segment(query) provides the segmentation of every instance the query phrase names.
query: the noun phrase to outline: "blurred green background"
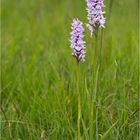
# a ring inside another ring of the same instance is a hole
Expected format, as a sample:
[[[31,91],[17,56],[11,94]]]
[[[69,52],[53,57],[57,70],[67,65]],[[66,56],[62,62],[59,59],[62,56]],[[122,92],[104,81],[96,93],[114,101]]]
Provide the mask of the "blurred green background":
[[[1,0],[1,59],[1,66],[2,70],[1,81],[2,85],[1,90],[1,128],[0,132],[3,140],[13,139],[18,140],[34,140],[38,139],[55,140],[70,140],[77,139],[77,104],[75,71],[76,67],[75,61],[71,55],[70,42],[69,42],[72,18],[77,17],[82,21],[85,28],[86,28],[87,19],[86,4],[85,0]],[[139,50],[138,45],[138,0],[113,0],[112,13],[109,13],[110,0],[105,0],[106,22],[106,27],[103,36],[103,45],[101,57],[101,66],[99,74],[97,94],[99,103],[98,126],[99,139],[114,140],[138,140],[138,81],[139,73],[138,68],[139,64],[138,59]],[[92,84],[94,77],[91,77],[92,70],[92,56],[95,49],[95,40],[90,38],[89,30],[85,29],[86,53],[86,61],[80,64],[80,92],[82,96],[81,105],[82,109],[81,132],[81,139],[85,140],[89,140],[90,112],[90,95],[94,94]],[[93,136],[95,140],[95,121],[94,123]]]

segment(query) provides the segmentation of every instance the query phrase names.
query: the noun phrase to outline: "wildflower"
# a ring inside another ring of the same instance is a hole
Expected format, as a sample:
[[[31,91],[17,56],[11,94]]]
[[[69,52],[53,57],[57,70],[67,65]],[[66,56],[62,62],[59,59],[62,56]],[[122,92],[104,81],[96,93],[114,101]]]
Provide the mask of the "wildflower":
[[[71,30],[72,28],[72,30],[70,34],[71,35],[70,40],[71,44],[70,46],[73,50],[72,54],[76,59],[78,63],[80,60],[84,61],[85,59],[85,41],[83,41],[84,34],[83,36],[84,29],[82,25],[83,24],[78,18],[74,18],[72,24]]]
[[[104,5],[103,2],[105,0],[86,0],[87,2],[87,7],[88,17],[87,15],[88,22],[87,27],[90,31],[92,37],[93,31],[95,34],[95,30],[99,27],[104,28],[105,20],[104,16],[105,12],[103,10]]]

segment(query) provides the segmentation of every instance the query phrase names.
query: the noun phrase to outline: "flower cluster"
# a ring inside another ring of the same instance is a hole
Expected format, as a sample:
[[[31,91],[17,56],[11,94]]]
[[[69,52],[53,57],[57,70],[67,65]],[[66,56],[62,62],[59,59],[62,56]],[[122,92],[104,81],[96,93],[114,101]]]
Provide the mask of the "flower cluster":
[[[72,28],[72,30],[70,34],[71,36],[70,38],[71,46],[70,46],[73,50],[72,54],[77,60],[78,63],[80,60],[83,60],[84,62],[85,58],[84,60],[85,56],[85,42],[83,40],[84,34],[83,36],[84,29],[82,25],[82,23],[79,19],[78,21],[78,18],[74,18],[76,19],[73,19],[71,30]]]
[[[104,4],[104,0],[86,0],[87,4],[87,10],[88,14],[87,16],[88,22],[87,27],[90,31],[91,36],[94,34],[92,33],[96,34],[96,29],[97,31],[98,27],[104,28],[105,20],[104,16],[105,12],[103,10]],[[73,19],[71,30],[72,28],[72,30],[70,34],[71,35],[70,42],[71,42],[71,46],[70,46],[73,50],[72,54],[77,60],[78,63],[81,60],[85,61],[85,42],[83,40],[84,34],[83,36],[84,29],[82,25],[82,23],[78,18],[74,18],[76,19]]]
[[[87,16],[88,22],[87,27],[90,31],[91,33],[91,37],[94,31],[95,33],[95,30],[98,28],[96,27],[100,27],[104,28],[105,20],[104,16],[105,12],[103,12],[103,8],[104,6],[103,1],[105,0],[86,0],[87,2],[87,6],[88,18]]]

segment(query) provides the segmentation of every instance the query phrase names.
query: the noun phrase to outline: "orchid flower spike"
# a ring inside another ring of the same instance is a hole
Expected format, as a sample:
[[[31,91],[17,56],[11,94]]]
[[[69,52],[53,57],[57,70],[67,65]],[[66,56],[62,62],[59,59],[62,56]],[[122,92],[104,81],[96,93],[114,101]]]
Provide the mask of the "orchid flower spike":
[[[104,16],[105,12],[103,11],[104,3],[103,4],[104,0],[86,0],[87,4],[87,11],[88,15],[87,16],[88,22],[87,27],[90,31],[91,37],[94,32],[95,34],[96,29],[99,27],[103,28],[105,27],[104,23],[105,25],[105,20]]]
[[[74,18],[72,24],[71,30],[72,28],[72,30],[70,34],[70,41],[71,45],[70,46],[72,49],[72,54],[76,59],[79,64],[80,59],[81,60],[84,61],[85,59],[85,41],[83,41],[84,34],[83,36],[84,29],[82,25],[83,24],[78,18]]]

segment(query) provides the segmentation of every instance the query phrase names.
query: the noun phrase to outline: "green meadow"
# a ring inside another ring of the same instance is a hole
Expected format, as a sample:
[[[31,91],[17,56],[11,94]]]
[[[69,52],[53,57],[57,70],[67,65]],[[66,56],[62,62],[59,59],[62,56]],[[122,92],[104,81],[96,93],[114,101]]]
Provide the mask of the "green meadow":
[[[85,62],[80,62],[79,67],[79,86],[81,114],[80,121],[80,140],[138,140],[139,113],[138,92],[139,88],[138,84],[139,80],[139,57],[140,49],[138,45],[138,38],[139,29],[138,16],[139,8],[138,10],[139,0],[114,0],[110,9],[110,0],[105,0],[105,9],[104,7],[106,21],[105,28],[98,31],[98,47],[94,36],[90,39],[90,33],[86,26],[87,21],[86,0],[1,0],[1,10],[0,14],[1,18],[1,105],[0,130],[1,140],[78,140],[77,132],[78,108],[77,83],[77,66],[76,61],[71,55],[70,41],[71,23],[74,17],[78,17],[83,23],[85,29],[84,38],[86,42],[86,53]],[[100,62],[100,66],[97,68],[97,58]]]

